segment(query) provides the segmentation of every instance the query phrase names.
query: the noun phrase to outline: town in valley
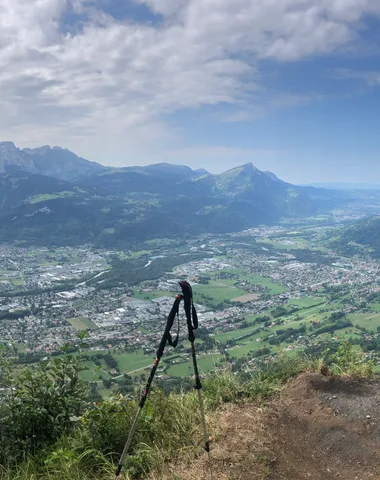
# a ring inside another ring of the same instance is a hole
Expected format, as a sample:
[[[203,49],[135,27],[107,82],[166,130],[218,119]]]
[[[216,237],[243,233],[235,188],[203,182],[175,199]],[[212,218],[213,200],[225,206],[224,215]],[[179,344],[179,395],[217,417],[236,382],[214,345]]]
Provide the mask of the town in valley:
[[[82,373],[83,378],[98,385],[103,392],[118,386],[118,379],[129,377],[141,379],[150,367],[181,280],[187,279],[192,285],[200,323],[198,341],[200,369],[203,373],[229,365],[234,369],[256,368],[257,362],[269,362],[279,355],[319,354],[348,338],[359,346],[365,355],[380,367],[380,355],[375,347],[380,341],[380,262],[365,254],[347,258],[336,252],[330,236],[337,227],[321,223],[294,225],[290,223],[272,227],[259,227],[226,235],[205,235],[188,240],[162,239],[146,241],[141,250],[123,251],[96,249],[90,246],[50,248],[3,244],[0,248],[0,316],[3,322],[0,341],[10,349],[21,364],[36,362],[50,356],[79,351],[85,356],[85,369]],[[183,378],[193,374],[189,357],[185,318],[182,312],[180,319],[180,341],[177,350],[167,348],[159,373],[160,379]],[[85,350],[80,345],[78,334],[87,331]]]

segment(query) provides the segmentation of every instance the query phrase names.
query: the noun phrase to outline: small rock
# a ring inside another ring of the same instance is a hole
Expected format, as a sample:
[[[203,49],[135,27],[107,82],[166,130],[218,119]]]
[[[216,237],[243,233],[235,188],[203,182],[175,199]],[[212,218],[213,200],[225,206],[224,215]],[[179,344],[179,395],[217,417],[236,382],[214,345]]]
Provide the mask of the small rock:
[[[334,396],[331,398],[336,399],[337,399],[337,396]]]
[[[369,415],[366,416],[367,419],[371,419],[371,416]]]

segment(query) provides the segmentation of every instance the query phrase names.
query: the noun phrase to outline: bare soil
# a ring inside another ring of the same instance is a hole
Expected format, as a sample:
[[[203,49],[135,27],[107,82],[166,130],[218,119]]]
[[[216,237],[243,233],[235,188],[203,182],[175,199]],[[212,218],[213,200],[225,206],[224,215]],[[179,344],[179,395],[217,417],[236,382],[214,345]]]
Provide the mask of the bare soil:
[[[193,480],[198,479],[215,480],[380,480],[380,383],[322,376],[321,374],[307,372],[289,382],[264,408],[250,404],[230,407],[220,415],[218,439],[212,444],[210,462],[206,454],[202,454],[198,459],[171,465],[166,475],[160,475],[160,479]]]
[[[248,293],[234,298],[230,300],[234,302],[246,303],[251,301],[256,300],[261,296],[255,293]]]
[[[380,480],[380,383],[329,377],[314,373],[305,373],[289,383],[271,403],[271,413],[268,419],[268,430],[273,439],[272,451],[276,459],[271,478],[275,480],[331,480],[335,479],[356,480]]]

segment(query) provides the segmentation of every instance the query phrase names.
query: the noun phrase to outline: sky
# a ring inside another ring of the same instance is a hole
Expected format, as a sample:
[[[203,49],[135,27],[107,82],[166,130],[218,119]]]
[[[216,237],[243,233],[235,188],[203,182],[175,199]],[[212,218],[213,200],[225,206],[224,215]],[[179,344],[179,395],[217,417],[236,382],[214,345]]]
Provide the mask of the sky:
[[[250,161],[260,169],[273,171],[282,179],[295,183],[328,182],[349,182],[380,183],[380,0],[0,0],[0,141],[14,141],[19,147],[34,147],[47,144],[65,147],[88,159],[115,166],[142,165],[160,162],[183,164],[217,173]]]

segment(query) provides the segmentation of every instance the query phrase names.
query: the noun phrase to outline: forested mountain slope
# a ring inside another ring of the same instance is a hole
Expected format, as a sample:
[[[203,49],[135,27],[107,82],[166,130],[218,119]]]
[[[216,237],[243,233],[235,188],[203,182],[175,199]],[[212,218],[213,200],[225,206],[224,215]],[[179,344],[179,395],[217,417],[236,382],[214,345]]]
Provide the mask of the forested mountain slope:
[[[365,253],[376,258],[380,258],[380,216],[374,216],[372,217],[363,219],[343,229],[338,237],[333,239],[333,243],[336,248],[346,256],[351,256],[359,253],[361,254]]]
[[[19,240],[25,243],[56,245],[70,245],[89,242],[99,246],[119,246],[149,238],[199,234],[205,232],[223,232],[236,231],[262,224],[274,224],[284,217],[298,217],[314,215],[319,210],[339,203],[342,198],[333,193],[295,186],[280,180],[273,173],[260,171],[250,163],[237,167],[218,175],[209,174],[205,169],[195,170],[185,166],[164,163],[142,167],[110,168],[85,160],[60,147],[19,150],[12,142],[2,142],[0,146],[0,240]]]

